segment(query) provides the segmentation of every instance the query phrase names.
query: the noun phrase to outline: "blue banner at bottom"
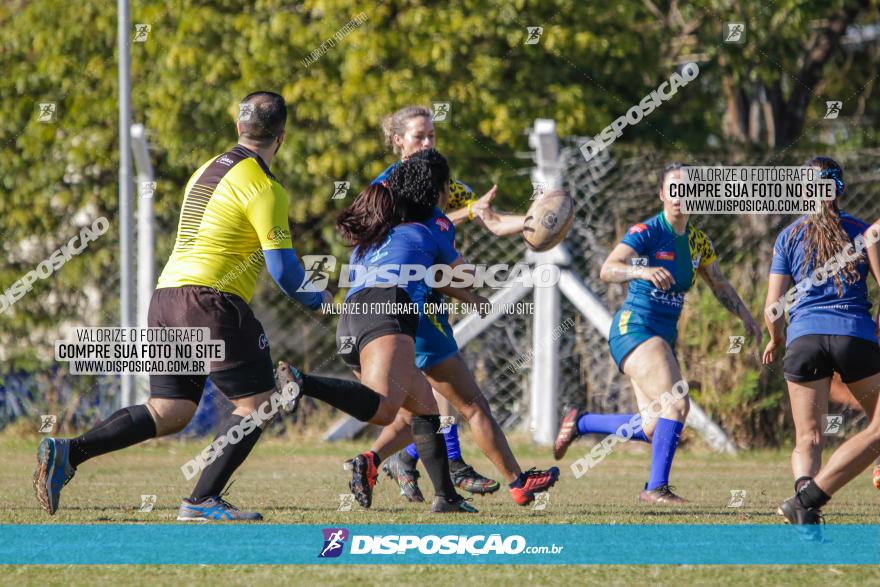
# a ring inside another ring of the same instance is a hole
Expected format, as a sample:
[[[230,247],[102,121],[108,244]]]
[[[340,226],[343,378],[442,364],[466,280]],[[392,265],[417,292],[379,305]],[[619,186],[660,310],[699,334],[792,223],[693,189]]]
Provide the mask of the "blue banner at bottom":
[[[473,564],[836,564],[880,565],[880,525],[831,525],[807,528],[778,525],[358,525],[331,527],[315,525],[134,525],[109,524],[103,525],[0,525],[0,564]]]

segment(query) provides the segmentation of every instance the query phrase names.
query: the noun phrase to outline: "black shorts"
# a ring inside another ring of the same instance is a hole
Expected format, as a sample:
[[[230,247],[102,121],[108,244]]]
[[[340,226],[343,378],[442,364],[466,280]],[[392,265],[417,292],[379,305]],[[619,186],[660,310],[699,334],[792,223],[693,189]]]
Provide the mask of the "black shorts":
[[[148,311],[148,327],[209,327],[212,340],[223,340],[225,344],[225,360],[211,362],[209,370],[212,381],[225,396],[231,399],[246,397],[269,391],[275,387],[274,372],[267,338],[262,326],[246,302],[236,295],[201,286],[183,286],[172,288],[161,288],[154,291]],[[208,375],[150,375],[150,397],[174,399],[188,399],[198,404]]]
[[[808,382],[831,377],[836,370],[844,383],[855,382],[880,372],[880,345],[871,341],[853,336],[831,335],[804,335],[796,339],[787,347],[784,359],[784,376],[787,381],[798,382]]]
[[[405,334],[415,339],[419,321],[419,313],[414,311],[406,311],[394,313],[373,313],[369,311],[372,304],[393,305],[397,308],[412,307],[411,298],[404,289],[396,287],[368,287],[354,294],[346,301],[337,326],[337,352],[348,366],[356,371],[360,369],[360,353],[367,344],[379,337],[391,334]]]

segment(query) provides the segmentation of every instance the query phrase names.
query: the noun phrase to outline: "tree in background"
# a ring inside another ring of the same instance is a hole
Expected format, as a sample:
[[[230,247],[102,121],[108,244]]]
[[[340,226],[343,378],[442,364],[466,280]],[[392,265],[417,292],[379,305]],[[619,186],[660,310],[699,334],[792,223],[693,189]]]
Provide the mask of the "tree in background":
[[[810,133],[805,127],[810,109],[819,120],[826,112],[826,101],[842,101],[843,113],[862,117],[867,114],[866,103],[878,74],[880,51],[877,24],[879,3],[875,0],[850,0],[830,2],[826,0],[781,0],[774,2],[735,2],[711,0],[683,5],[674,0],[659,7],[650,0],[643,0],[650,12],[663,21],[665,30],[677,33],[669,36],[661,43],[663,55],[672,63],[693,59],[710,64],[716,69],[711,85],[716,93],[719,85],[723,93],[721,133],[728,141],[773,147],[788,147]],[[731,37],[725,23],[741,23],[745,25],[739,37]],[[869,33],[867,39],[861,39],[863,30]]]
[[[437,125],[439,146],[451,159],[455,173],[481,191],[498,182],[501,205],[523,209],[531,192],[523,161],[514,154],[527,148],[524,132],[537,116],[556,119],[560,135],[593,135],[622,115],[687,60],[698,60],[702,71],[698,80],[621,137],[642,145],[689,149],[704,148],[708,134],[721,135],[731,103],[727,90],[752,111],[756,86],[772,97],[775,87],[800,109],[800,126],[790,121],[794,106],[771,109],[760,119],[774,128],[774,144],[802,127],[806,112],[824,113],[808,93],[794,100],[798,56],[813,57],[811,87],[822,84],[856,100],[864,96],[871,67],[867,52],[845,54],[829,47],[825,58],[806,47],[823,47],[821,30],[836,48],[845,23],[868,17],[862,7],[877,1],[832,3],[780,0],[765,9],[758,0],[733,8],[721,0],[704,1],[684,10],[675,1],[623,0],[609,4],[561,0],[543,3],[502,0],[356,2],[352,0],[235,2],[235,0],[132,3],[132,22],[151,25],[145,41],[132,43],[134,120],[147,126],[158,181],[154,199],[160,230],[157,260],[161,267],[171,249],[183,184],[200,163],[234,143],[238,99],[258,87],[282,92],[290,106],[287,139],[272,169],[289,190],[299,252],[343,252],[332,228],[332,217],[347,201],[331,199],[336,181],[350,181],[349,198],[394,159],[382,146],[379,125],[383,115],[409,103],[450,102],[451,119]],[[97,216],[106,215],[113,226],[108,233],[0,316],[0,360],[51,355],[51,331],[64,322],[114,324],[117,316],[117,114],[115,12],[106,2],[8,1],[0,6],[0,96],[5,108],[0,124],[0,229],[7,249],[0,271],[0,289],[4,290]],[[729,15],[746,14],[753,43],[735,47],[720,44],[721,27]],[[57,120],[39,123],[34,108],[43,100],[57,103]],[[543,28],[536,43],[530,43],[530,26]],[[764,140],[747,126],[741,135]],[[866,104],[865,115],[876,115],[877,105]],[[765,14],[771,27],[753,26]]]

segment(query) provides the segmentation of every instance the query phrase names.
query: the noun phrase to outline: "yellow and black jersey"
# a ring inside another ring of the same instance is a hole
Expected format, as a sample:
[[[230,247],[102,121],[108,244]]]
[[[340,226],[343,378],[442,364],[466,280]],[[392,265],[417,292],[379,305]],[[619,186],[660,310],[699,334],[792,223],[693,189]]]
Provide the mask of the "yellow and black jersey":
[[[248,302],[252,297],[257,277],[263,265],[262,250],[292,248],[288,219],[288,206],[286,190],[270,172],[268,167],[257,154],[240,144],[231,150],[208,161],[193,174],[186,186],[174,249],[159,278],[157,288],[168,288],[189,285],[205,286],[237,295]]]

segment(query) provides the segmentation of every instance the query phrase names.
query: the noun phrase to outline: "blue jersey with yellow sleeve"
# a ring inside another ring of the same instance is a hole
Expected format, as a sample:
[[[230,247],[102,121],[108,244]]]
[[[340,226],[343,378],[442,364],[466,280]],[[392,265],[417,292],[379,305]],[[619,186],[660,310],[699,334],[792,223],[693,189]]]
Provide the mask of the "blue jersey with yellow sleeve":
[[[691,288],[696,271],[711,264],[717,258],[711,242],[705,234],[688,222],[684,235],[676,233],[662,212],[648,220],[631,226],[621,242],[634,249],[638,259],[634,264],[650,267],[663,267],[673,275],[675,283],[671,289],[665,291],[657,288],[648,280],[638,279],[631,281],[624,307],[648,319],[677,323],[683,307],[686,292]]]

